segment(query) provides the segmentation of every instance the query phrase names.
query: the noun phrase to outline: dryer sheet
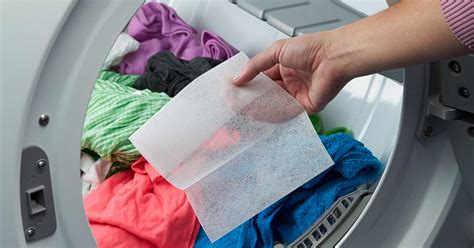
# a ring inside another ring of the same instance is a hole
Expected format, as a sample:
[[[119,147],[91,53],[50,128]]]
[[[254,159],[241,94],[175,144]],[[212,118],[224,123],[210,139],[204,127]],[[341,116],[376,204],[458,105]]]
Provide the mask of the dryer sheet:
[[[177,188],[184,190],[203,228],[211,241],[215,241],[241,224],[330,167],[334,163],[314,130],[307,114],[297,101],[278,85],[265,75],[261,73],[247,85],[242,87],[234,86],[231,82],[232,78],[239,73],[249,59],[244,53],[239,53],[194,80],[130,137],[131,142],[154,168],[167,180]]]

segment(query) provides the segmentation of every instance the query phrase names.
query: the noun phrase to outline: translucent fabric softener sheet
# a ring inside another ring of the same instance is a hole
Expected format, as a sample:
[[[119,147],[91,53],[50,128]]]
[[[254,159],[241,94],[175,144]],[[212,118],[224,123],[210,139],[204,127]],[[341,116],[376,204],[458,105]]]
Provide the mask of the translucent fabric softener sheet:
[[[249,59],[245,54],[239,53],[196,79],[191,83],[129,138],[145,158],[171,183],[178,188],[184,190],[203,228],[211,241],[215,241],[261,211],[322,172],[334,163],[321,142],[303,108],[284,90],[264,74],[260,74],[245,87],[236,87],[230,81],[241,70]]]

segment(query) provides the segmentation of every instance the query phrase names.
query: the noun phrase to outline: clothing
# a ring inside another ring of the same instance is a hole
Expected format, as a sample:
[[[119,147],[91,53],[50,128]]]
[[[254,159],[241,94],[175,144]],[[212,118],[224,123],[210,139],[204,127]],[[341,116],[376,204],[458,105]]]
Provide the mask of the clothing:
[[[349,129],[345,127],[336,127],[328,130],[324,130],[322,118],[317,114],[312,114],[308,116],[316,132],[321,135],[330,135],[338,133],[343,133],[351,136],[352,138],[353,134],[352,131]]]
[[[352,131],[345,127],[338,127],[334,128],[331,128],[333,129],[325,130],[326,131],[322,132],[322,135],[327,135],[325,136],[332,135],[338,133],[343,133],[348,135],[352,137],[353,137],[353,135]]]
[[[106,176],[106,178],[108,178],[113,175],[119,172],[130,169],[130,164],[127,164],[119,162],[113,162]]]
[[[82,186],[82,195],[84,196],[96,188],[105,180],[106,176],[111,168],[112,162],[100,159],[95,161],[87,154],[81,151],[81,165],[80,163]]]
[[[132,165],[131,170],[124,171],[114,175],[108,179],[98,188],[87,196],[84,200],[84,207],[94,236],[99,247],[181,247],[192,247],[199,229],[199,223],[183,191],[177,189],[169,183],[142,157]]]
[[[450,29],[459,41],[470,49],[474,51],[474,1],[470,0],[442,0],[440,1],[443,14],[448,25]]]
[[[97,153],[96,153],[93,151],[89,149],[81,149],[81,156],[83,153],[88,155],[95,161],[101,158],[100,157]]]
[[[100,73],[90,99],[86,115],[81,142],[81,149],[89,149],[95,152],[103,159],[109,161],[130,164],[139,158],[140,154],[131,143],[128,138],[152,116],[166,104],[171,98],[164,93],[157,93],[146,90],[138,90],[131,87],[138,77],[133,75],[121,75],[117,73],[108,71],[104,71]]]
[[[82,184],[82,194],[83,196],[88,192],[90,188],[90,184],[82,179],[85,174],[84,170],[90,168],[95,162],[95,161],[92,156],[91,156],[88,154],[81,151],[80,160],[80,168]]]
[[[126,33],[121,33],[117,38],[115,42],[105,60],[102,69],[106,70],[110,68],[112,66],[118,65],[126,54],[138,50],[140,43],[137,41],[132,37]]]
[[[320,116],[317,114],[312,114],[308,116],[312,124],[315,129],[315,130],[319,135],[323,130],[323,123]]]
[[[274,241],[279,241],[285,244],[291,243],[308,229],[338,198],[355,190],[360,185],[374,181],[380,176],[383,166],[364,145],[345,134],[339,133],[328,136],[320,136],[322,142],[335,162],[333,166],[255,216],[220,239],[211,244],[203,230],[200,231],[194,247],[273,247]]]
[[[231,57],[235,54],[235,50],[218,36],[208,31],[203,31],[200,37],[195,29],[183,21],[176,13],[173,9],[163,4],[153,2],[149,2],[140,8],[130,22],[128,26],[128,34],[140,42],[140,46],[138,50],[127,55],[120,64],[117,69],[121,74],[143,74],[145,70],[146,64],[150,57],[160,51],[168,50],[181,59],[190,60],[196,57],[205,57],[220,60],[224,60]]]
[[[219,60],[214,60],[209,58],[197,57],[189,61],[180,59],[168,51],[162,51],[152,56],[148,61],[145,73],[134,83],[133,87],[137,89],[148,89],[154,92],[166,92],[170,97],[174,97],[177,94],[192,81],[199,76],[222,62]]]

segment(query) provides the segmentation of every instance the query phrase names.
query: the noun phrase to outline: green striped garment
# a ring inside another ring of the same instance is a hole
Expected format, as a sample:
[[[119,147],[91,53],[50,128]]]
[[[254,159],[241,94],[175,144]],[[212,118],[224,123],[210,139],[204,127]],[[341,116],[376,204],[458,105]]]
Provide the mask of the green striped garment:
[[[81,143],[81,149],[89,149],[97,153],[102,159],[121,163],[130,164],[139,158],[140,154],[134,146],[129,142],[129,137],[150,118],[166,104],[171,98],[166,93],[157,93],[146,90],[138,90],[131,87],[135,81],[140,76],[132,75],[121,75],[117,73],[108,71],[102,71],[97,79],[87,110]]]

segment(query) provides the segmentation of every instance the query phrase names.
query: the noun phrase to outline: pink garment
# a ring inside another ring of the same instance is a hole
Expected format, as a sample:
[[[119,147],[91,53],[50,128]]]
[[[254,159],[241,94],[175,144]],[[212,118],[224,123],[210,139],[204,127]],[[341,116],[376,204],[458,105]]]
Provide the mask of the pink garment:
[[[209,156],[213,156],[218,150],[227,149],[231,146],[237,143],[241,138],[240,133],[236,130],[230,128],[225,127],[221,127],[215,134],[203,142],[202,146],[193,152],[188,159],[194,160],[191,165],[196,169],[195,173],[200,168],[206,166],[208,163]],[[169,174],[179,175],[183,173],[190,173],[185,171],[191,169],[190,164],[182,163],[182,164],[173,169]]]
[[[231,57],[235,54],[235,50],[218,36],[209,31],[203,31],[200,37],[195,29],[183,21],[172,8],[160,3],[151,2],[142,6],[131,20],[128,27],[128,34],[140,42],[140,48],[136,51],[127,55],[117,67],[118,71],[123,74],[143,74],[148,60],[152,56],[160,51],[168,50],[181,59],[190,60],[196,57],[203,57],[212,58],[218,60],[225,60]]]
[[[236,143],[240,140],[241,136],[239,132],[235,130],[233,130],[229,128],[223,127],[218,130],[213,136],[204,142],[205,151],[206,149],[210,152],[215,152],[222,149],[226,149],[230,146]]]
[[[440,0],[442,9],[445,19],[454,35],[461,41],[461,43],[468,47],[472,50],[474,50],[474,0]]]
[[[193,247],[200,225],[190,205],[184,192],[175,188],[169,183],[142,157],[132,165],[132,169],[115,174],[104,182],[84,199],[85,208],[93,234],[99,247],[122,247],[126,248],[133,247],[172,247],[182,248]]]

